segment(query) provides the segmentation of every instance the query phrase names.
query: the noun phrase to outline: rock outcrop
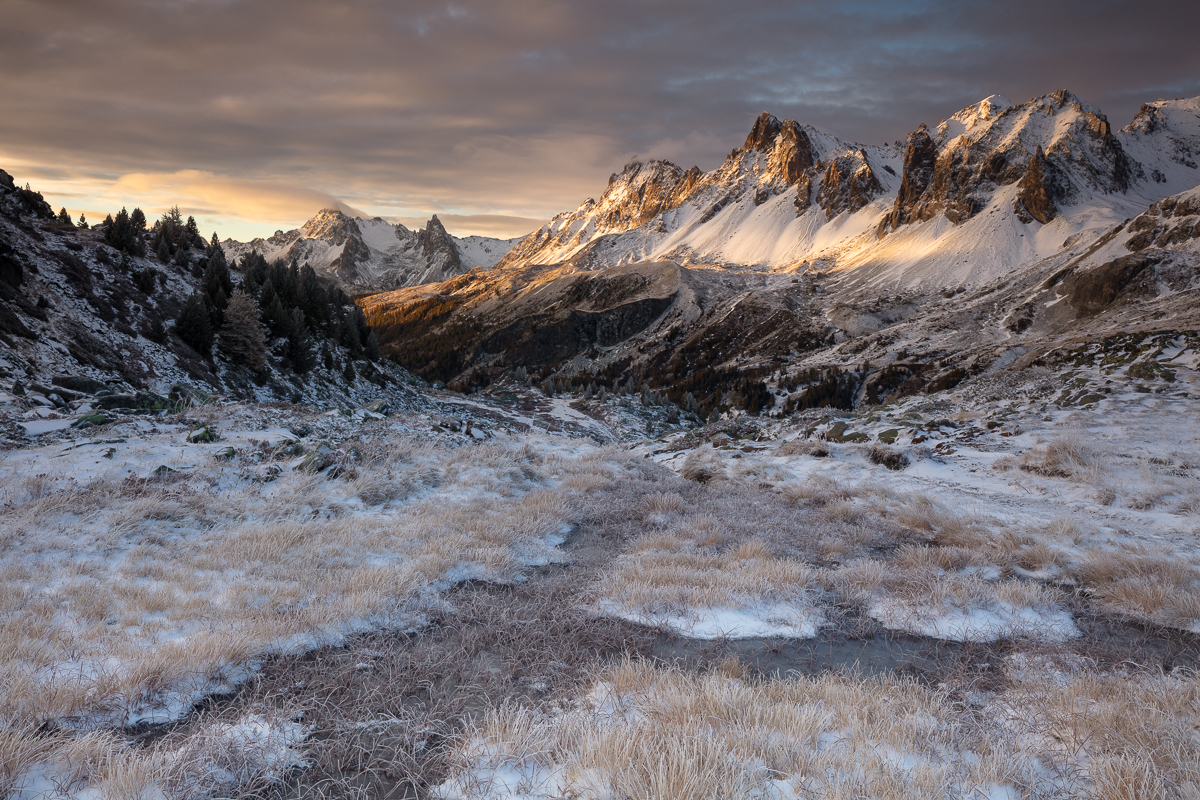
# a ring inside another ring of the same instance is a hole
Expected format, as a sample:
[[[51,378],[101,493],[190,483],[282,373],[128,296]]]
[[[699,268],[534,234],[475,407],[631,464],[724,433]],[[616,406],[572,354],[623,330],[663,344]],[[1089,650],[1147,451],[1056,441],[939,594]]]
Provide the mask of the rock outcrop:
[[[823,177],[816,201],[825,212],[827,221],[841,213],[859,211],[884,190],[871,167],[864,151],[858,151],[838,156],[830,160]]]

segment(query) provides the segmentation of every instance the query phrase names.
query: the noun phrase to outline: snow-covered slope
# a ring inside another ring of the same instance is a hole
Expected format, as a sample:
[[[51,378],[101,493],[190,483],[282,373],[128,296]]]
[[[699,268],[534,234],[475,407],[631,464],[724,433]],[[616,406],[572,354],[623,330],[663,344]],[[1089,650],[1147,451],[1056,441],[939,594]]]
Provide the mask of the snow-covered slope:
[[[898,288],[976,286],[1087,243],[1161,199],[1200,184],[1200,98],[1149,103],[1128,128],[1114,133],[1100,109],[1062,90],[1015,105],[996,94],[951,116],[931,131],[923,124],[901,144],[873,148],[846,142],[806,126],[762,114],[744,144],[712,173],[683,169],[669,162],[634,163],[612,178],[599,200],[589,199],[573,212],[561,214],[517,245],[499,266],[568,262],[587,270],[648,259],[782,271],[856,271],[855,282]]]
[[[392,224],[378,217],[367,219],[351,217],[336,209],[324,209],[298,229],[243,243],[229,239],[222,245],[233,260],[254,251],[269,260],[280,259],[310,264],[313,268],[336,278],[346,287],[359,290],[369,288],[384,289],[418,285],[445,280],[476,266],[491,268],[521,239],[504,240],[480,236],[460,238],[449,235],[435,214],[423,229],[411,230],[400,224]]]

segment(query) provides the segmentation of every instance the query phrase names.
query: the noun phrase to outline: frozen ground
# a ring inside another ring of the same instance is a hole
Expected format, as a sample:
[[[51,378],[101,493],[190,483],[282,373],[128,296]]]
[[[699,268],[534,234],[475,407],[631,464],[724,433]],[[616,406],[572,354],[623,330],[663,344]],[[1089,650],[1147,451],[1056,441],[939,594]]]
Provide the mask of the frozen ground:
[[[658,796],[684,784],[726,797],[927,797],[934,788],[953,797],[1187,797],[1200,782],[1200,680],[1200,556],[1197,552],[1200,450],[1195,341],[1130,340],[1126,355],[1067,352],[1050,368],[980,378],[937,398],[917,397],[859,414],[810,413],[786,422],[738,419],[621,445],[637,430],[665,424],[660,412],[617,397],[605,403],[511,391],[439,400],[439,414],[317,413],[296,406],[207,405],[170,417],[119,416],[90,429],[0,396],[2,423],[24,443],[0,455],[0,791],[11,797],[221,797],[275,791],[317,796],[349,792],[352,781],[442,797]],[[708,662],[698,673],[647,662],[647,637],[719,648],[724,641],[860,637],[877,629],[958,648],[960,663],[916,676],[832,674],[774,680],[735,661]],[[512,628],[512,645],[477,644]],[[508,596],[463,588],[508,585]]]

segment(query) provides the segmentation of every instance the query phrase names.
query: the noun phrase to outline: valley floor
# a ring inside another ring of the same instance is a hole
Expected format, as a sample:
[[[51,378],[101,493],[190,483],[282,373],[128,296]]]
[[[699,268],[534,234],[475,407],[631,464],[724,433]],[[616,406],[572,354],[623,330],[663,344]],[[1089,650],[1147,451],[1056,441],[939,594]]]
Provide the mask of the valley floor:
[[[600,401],[544,397],[521,386],[467,398],[445,395],[420,408],[323,414],[295,405],[209,405],[162,417],[120,416],[87,430],[0,396],[0,427],[13,441],[0,457],[0,792],[12,798],[303,796],[308,797],[989,797],[1200,797],[1200,389],[1195,342],[1184,337],[1129,345],[1160,366],[1135,370],[1083,351],[1058,368],[981,376],[956,390],[851,414],[821,411],[783,421],[742,417],[701,428],[668,427],[662,411],[621,396]]]

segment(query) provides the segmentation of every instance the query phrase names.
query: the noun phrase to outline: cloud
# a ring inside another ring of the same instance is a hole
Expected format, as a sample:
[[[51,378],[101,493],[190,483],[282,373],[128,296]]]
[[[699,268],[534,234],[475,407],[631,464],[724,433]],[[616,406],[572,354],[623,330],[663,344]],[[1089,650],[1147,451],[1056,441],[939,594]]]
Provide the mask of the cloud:
[[[160,175],[144,189],[226,215],[264,215],[261,233],[302,223],[309,205],[342,201],[384,216],[415,219],[427,214],[545,219],[601,192],[609,175],[636,153],[711,170],[742,140],[760,110],[806,122],[846,139],[872,143],[901,139],[920,122],[933,123],[994,92],[1019,100],[1066,87],[1102,107],[1119,127],[1148,99],[1200,94],[1200,54],[1192,33],[1200,27],[1200,5],[1189,0],[1013,2],[764,0],[735,7],[717,0],[598,0],[586,3],[534,0],[413,0],[406,2],[295,0],[90,0],[86,3],[6,0],[0,35],[0,154],[62,178],[54,185],[100,196],[118,179],[132,191],[144,185],[121,176]]]
[[[131,173],[120,176],[105,193],[115,198],[139,198],[141,202],[153,208],[167,208],[177,204],[182,212],[255,221],[268,225],[290,224],[299,219],[307,219],[323,208],[336,208],[350,215],[367,216],[366,212],[351,207],[331,195],[304,187],[274,181],[238,178],[197,170],[183,170],[170,173]]]

